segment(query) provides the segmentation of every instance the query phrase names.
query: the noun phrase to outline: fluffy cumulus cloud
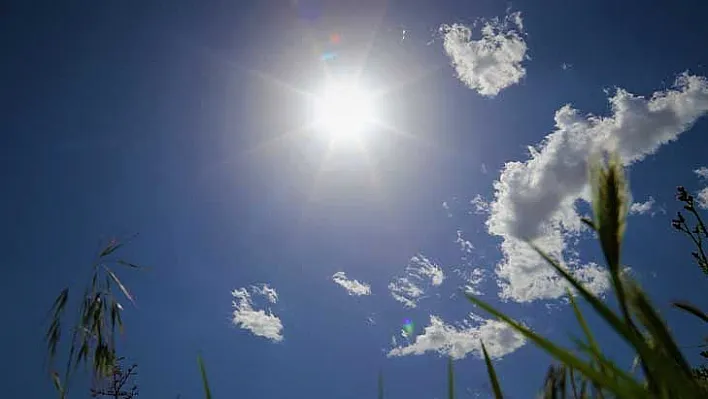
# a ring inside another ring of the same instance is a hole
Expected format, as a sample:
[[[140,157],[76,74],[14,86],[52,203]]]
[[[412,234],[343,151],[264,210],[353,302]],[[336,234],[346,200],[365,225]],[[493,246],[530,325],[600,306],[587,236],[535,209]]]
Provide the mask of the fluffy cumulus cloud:
[[[502,298],[522,302],[560,297],[564,291],[555,275],[522,239],[534,240],[540,247],[558,259],[564,260],[568,268],[587,284],[599,290],[607,289],[606,278],[601,268],[593,264],[580,264],[568,246],[569,236],[577,235],[582,228],[575,206],[577,202],[588,198],[587,155],[608,150],[617,152],[625,165],[630,165],[657,151],[661,146],[675,140],[708,111],[708,81],[703,77],[681,74],[672,89],[656,92],[650,97],[637,96],[619,88],[609,100],[613,112],[607,117],[585,115],[568,105],[559,109],[555,116],[555,129],[539,144],[529,148],[529,157],[526,161],[508,162],[503,168],[498,180],[494,183],[495,195],[487,222],[488,232],[502,238],[501,249],[504,257],[496,270]]]
[[[269,310],[255,309],[254,306],[252,295],[264,296],[271,303],[277,303],[277,292],[272,288],[265,284],[260,286],[250,286],[250,292],[245,288],[235,289],[232,293],[233,299],[232,304],[234,309],[232,322],[238,327],[249,331],[255,335],[269,339],[275,342],[279,342],[283,340],[282,332],[283,328],[281,320]]]
[[[390,292],[393,298],[410,308],[415,308],[419,300],[423,298],[425,288],[441,285],[445,277],[443,270],[435,263],[421,254],[417,254],[411,258],[405,270],[405,276],[395,278],[388,286]]]
[[[631,204],[629,211],[630,214],[637,214],[641,215],[648,214],[654,215],[654,211],[653,213],[652,210],[655,204],[655,199],[650,196],[647,201],[643,202],[636,202]]]
[[[704,209],[708,209],[708,187],[705,187],[696,193],[696,201],[699,207]],[[701,167],[693,171],[701,180],[708,182],[708,167]]]
[[[354,279],[349,279],[344,272],[336,272],[332,277],[333,281],[345,289],[349,295],[357,296],[370,295],[371,291],[370,285],[365,283],[360,282]]]
[[[458,326],[447,324],[439,317],[431,315],[429,325],[425,327],[423,332],[406,345],[396,346],[387,353],[389,357],[413,355],[421,355],[427,352],[436,352],[443,356],[449,356],[455,359],[461,359],[470,354],[482,358],[480,340],[484,342],[490,356],[498,359],[522,347],[526,343],[525,338],[500,321],[485,319],[472,315]]]
[[[470,88],[482,95],[492,97],[496,95],[502,90],[520,81],[527,74],[522,64],[526,57],[527,46],[523,36],[523,22],[520,12],[514,12],[501,19],[495,19],[488,21],[477,21],[482,24],[481,37],[474,39],[472,28],[461,24],[443,25],[440,29],[443,35],[443,46],[446,53],[450,58],[459,79]]]

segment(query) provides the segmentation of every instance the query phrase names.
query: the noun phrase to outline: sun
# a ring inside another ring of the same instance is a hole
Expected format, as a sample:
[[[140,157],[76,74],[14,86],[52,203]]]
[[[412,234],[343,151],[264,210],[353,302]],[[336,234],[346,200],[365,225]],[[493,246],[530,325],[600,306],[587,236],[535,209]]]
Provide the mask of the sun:
[[[364,135],[371,127],[373,120],[373,96],[362,86],[353,82],[329,82],[318,97],[315,109],[315,121],[317,128],[329,138],[331,143],[349,143],[361,141]]]

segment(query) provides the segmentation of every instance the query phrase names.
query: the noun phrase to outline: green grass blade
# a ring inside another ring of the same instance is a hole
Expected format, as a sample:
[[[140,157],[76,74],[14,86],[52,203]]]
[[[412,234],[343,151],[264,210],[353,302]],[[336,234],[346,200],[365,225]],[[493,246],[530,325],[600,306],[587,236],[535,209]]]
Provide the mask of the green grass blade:
[[[454,391],[454,377],[453,362],[452,357],[448,358],[447,372],[448,392],[448,398],[450,399],[454,399],[455,396]]]
[[[637,286],[631,286],[632,302],[634,303],[640,318],[652,337],[657,341],[655,341],[670,358],[679,368],[685,376],[691,376],[691,368],[678,347],[667,327],[653,307],[644,293]],[[659,364],[664,370],[670,366],[665,361]]]
[[[384,399],[384,381],[383,374],[380,370],[378,378],[378,399]]]
[[[135,305],[135,302],[132,296],[127,289],[118,278],[107,266],[103,265],[104,268],[111,278],[118,286],[121,291],[126,297],[128,299]]]
[[[52,372],[51,375],[54,386],[58,394],[60,399],[64,399],[65,397],[65,391],[60,378],[59,373],[56,372]]]
[[[124,260],[120,259],[115,262],[117,263],[124,266],[135,269],[141,270],[147,268],[130,262],[128,262]]]
[[[114,252],[118,249],[124,245],[121,243],[112,241],[108,243],[100,253],[98,258],[102,258],[107,256]]]
[[[673,302],[672,305],[673,306],[695,316],[708,324],[708,316],[696,306],[688,302],[684,301],[679,301],[677,302]]]
[[[574,287],[577,291],[609,325],[644,357],[648,356],[650,350],[646,343],[636,330],[630,326],[593,294],[588,291],[582,284],[564,269],[553,259],[533,243],[529,243],[536,252],[545,260],[569,283]]]
[[[593,335],[576,302],[573,295],[568,291],[568,296],[572,306],[575,315],[589,345],[595,353],[601,353],[599,346]]]
[[[620,397],[643,397],[644,390],[642,386],[636,382],[620,384],[619,382],[601,373],[590,365],[567,350],[559,347],[550,341],[533,332],[524,326],[500,312],[485,302],[468,294],[467,298],[472,302],[508,325],[523,335],[554,358],[569,367],[573,367],[592,381],[603,386],[606,386],[609,391]]]
[[[205,395],[205,399],[212,399],[212,397],[210,389],[207,378],[207,375],[205,367],[202,356],[198,354],[198,364],[204,389]]]
[[[496,372],[483,342],[480,339],[480,342],[486,366],[492,387],[494,394],[495,399],[503,399],[503,395],[501,389]]]
[[[619,378],[631,383],[635,381],[631,374],[621,369],[601,353],[597,353],[587,344],[577,339],[573,339],[574,342],[579,349],[593,357],[594,362],[599,366],[601,372],[614,377]]]

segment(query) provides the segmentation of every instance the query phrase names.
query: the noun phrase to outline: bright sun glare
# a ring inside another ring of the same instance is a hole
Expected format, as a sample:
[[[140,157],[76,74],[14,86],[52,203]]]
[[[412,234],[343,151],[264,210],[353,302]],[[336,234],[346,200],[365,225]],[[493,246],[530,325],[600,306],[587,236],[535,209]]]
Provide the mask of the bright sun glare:
[[[330,83],[319,97],[315,115],[316,121],[320,130],[327,134],[332,142],[347,142],[358,141],[369,126],[373,116],[373,109],[372,98],[363,88],[351,83]]]

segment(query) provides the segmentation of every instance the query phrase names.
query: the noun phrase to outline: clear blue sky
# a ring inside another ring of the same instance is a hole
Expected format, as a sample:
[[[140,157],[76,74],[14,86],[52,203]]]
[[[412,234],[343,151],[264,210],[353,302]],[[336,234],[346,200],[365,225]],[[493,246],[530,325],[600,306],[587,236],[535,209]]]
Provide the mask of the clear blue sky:
[[[141,397],[201,397],[196,355],[203,353],[215,397],[264,398],[304,397],[349,398],[375,397],[378,370],[383,370],[390,398],[443,398],[446,355],[455,354],[459,397],[486,397],[490,391],[478,351],[444,346],[452,334],[437,336],[444,344],[417,355],[388,356],[395,347],[414,350],[434,314],[451,331],[475,337],[485,320],[464,319],[474,310],[459,292],[476,268],[482,280],[474,287],[484,298],[548,336],[563,340],[576,328],[566,304],[548,287],[522,285],[532,275],[512,266],[501,245],[513,242],[512,232],[543,226],[564,205],[550,197],[575,200],[572,149],[561,146],[557,153],[538,147],[537,164],[530,163],[529,146],[537,146],[556,129],[554,114],[570,103],[585,122],[589,113],[608,118],[614,115],[608,102],[617,87],[646,98],[668,89],[684,70],[697,78],[697,90],[679,86],[673,94],[687,100],[659,116],[676,142],[638,135],[619,144],[633,161],[628,170],[635,202],[653,201],[650,211],[630,216],[624,260],[660,306],[683,344],[695,344],[701,339],[692,320],[672,312],[667,305],[671,299],[688,299],[705,308],[705,279],[691,262],[689,244],[670,229],[670,219],[679,207],[672,197],[677,183],[696,191],[705,185],[692,171],[707,164],[708,123],[700,77],[708,75],[706,5],[699,1],[434,1],[172,1],[5,2],[0,8],[0,247],[1,351],[5,366],[0,376],[4,397],[51,397],[54,391],[43,363],[46,310],[63,286],[80,287],[100,242],[139,233],[124,256],[151,269],[143,273],[122,273],[137,299],[137,309],[126,305],[120,351],[140,366]],[[302,128],[311,122],[310,99],[328,78],[356,74],[373,90],[378,124],[366,127],[365,147],[330,146],[328,132]],[[470,64],[467,51],[454,67],[452,31],[438,28],[457,23],[472,28],[473,40],[481,40],[480,28],[489,23],[526,45],[521,58],[502,65],[488,59]],[[498,371],[509,398],[528,398],[540,387],[549,359],[530,344],[508,348],[509,335],[500,338]],[[260,336],[234,323],[233,290],[246,287],[252,309],[273,313],[282,323],[281,341]],[[416,280],[424,292],[410,308],[391,296],[391,283],[410,275],[405,266],[419,253],[437,266],[419,270],[444,273],[441,285],[426,276]],[[585,232],[561,231],[554,225],[566,244],[564,258],[582,268],[600,259],[596,245]],[[463,81],[507,65],[524,69],[519,78],[489,76],[500,88],[496,95],[484,95],[489,83]],[[332,279],[337,271],[370,286],[370,295],[352,296]],[[641,109],[630,108],[614,134],[631,133],[647,119]],[[510,176],[514,160],[524,167],[521,176],[544,175],[534,194]],[[605,346],[628,366],[632,359],[611,337],[601,333]],[[278,292],[278,303],[270,303],[249,286],[267,284]],[[414,335],[407,341],[400,333],[405,318],[415,323]],[[477,211],[470,201],[477,195],[490,208]],[[602,125],[587,136],[602,144]],[[467,250],[456,241],[458,232],[475,248]],[[321,60],[324,51],[337,53],[334,60]],[[511,13],[519,11],[523,28],[516,24]],[[680,110],[696,107],[690,116]]]

